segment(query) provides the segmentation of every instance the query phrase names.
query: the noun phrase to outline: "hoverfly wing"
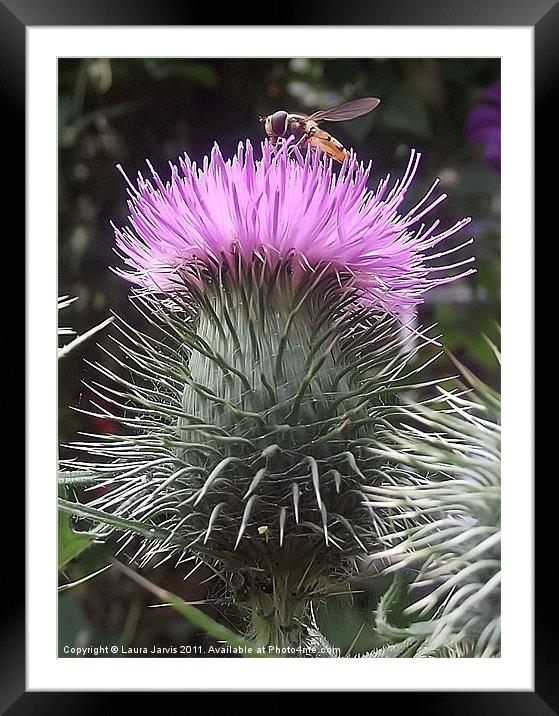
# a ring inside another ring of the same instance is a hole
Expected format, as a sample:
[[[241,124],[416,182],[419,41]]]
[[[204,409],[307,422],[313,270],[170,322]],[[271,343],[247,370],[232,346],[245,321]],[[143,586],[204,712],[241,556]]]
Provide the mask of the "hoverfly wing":
[[[348,102],[329,109],[317,111],[308,118],[315,121],[346,121],[363,115],[375,109],[381,103],[379,98],[368,97]]]

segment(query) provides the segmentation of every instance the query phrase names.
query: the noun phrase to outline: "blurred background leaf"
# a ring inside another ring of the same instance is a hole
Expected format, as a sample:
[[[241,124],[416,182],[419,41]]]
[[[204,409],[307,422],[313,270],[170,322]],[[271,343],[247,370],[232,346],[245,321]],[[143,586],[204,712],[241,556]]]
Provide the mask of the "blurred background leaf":
[[[93,539],[92,535],[82,534],[74,531],[71,526],[70,515],[60,512],[58,514],[58,568],[61,569],[72,559],[76,557],[85,549],[89,546]]]

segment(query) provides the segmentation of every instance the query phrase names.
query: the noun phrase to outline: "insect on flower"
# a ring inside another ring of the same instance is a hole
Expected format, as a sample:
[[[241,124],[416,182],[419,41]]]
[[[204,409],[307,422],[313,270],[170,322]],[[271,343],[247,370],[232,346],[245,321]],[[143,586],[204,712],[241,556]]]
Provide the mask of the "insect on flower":
[[[369,97],[355,100],[324,110],[318,111],[309,116],[296,113],[289,113],[284,110],[279,110],[265,117],[260,117],[260,121],[265,123],[265,129],[270,141],[275,145],[279,139],[286,139],[293,135],[296,144],[302,148],[310,147],[323,151],[341,163],[349,153],[346,148],[333,135],[317,126],[320,121],[347,121],[366,114],[376,108],[381,100],[377,98]]]

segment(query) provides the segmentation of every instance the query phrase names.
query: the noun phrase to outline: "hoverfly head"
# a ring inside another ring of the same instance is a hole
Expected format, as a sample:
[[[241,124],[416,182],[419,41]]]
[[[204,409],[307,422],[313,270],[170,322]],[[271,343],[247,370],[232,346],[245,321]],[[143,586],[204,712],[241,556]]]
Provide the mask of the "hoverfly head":
[[[288,112],[281,110],[276,112],[269,116],[270,124],[273,134],[278,137],[284,137],[286,133],[287,129],[288,121]]]

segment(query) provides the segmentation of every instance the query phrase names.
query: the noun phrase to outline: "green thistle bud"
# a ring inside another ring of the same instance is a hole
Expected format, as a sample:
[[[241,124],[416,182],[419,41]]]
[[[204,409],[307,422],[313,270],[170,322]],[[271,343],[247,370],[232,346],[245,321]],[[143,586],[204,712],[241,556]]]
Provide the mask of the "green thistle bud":
[[[500,397],[465,370],[477,394],[468,398],[447,394],[444,409],[436,410],[427,406],[417,406],[408,413],[409,426],[395,434],[395,445],[380,450],[388,458],[398,456],[401,463],[414,469],[414,482],[404,488],[395,481],[366,488],[373,509],[389,509],[395,528],[381,540],[389,548],[376,554],[379,561],[392,563],[385,571],[404,575],[411,566],[416,574],[409,590],[406,615],[418,621],[407,629],[386,632],[387,638],[415,636],[415,655],[495,657],[500,655],[501,540]]]
[[[122,353],[112,357],[124,367],[134,365],[127,378],[96,366],[121,387],[116,389],[91,388],[125,413],[120,422],[135,434],[81,445],[91,454],[110,457],[109,463],[96,465],[109,491],[89,504],[125,519],[139,520],[169,533],[165,540],[145,540],[137,555],[146,563],[158,555],[194,553],[220,571],[232,590],[234,600],[250,606],[254,628],[265,642],[283,644],[302,637],[309,601],[356,574],[356,560],[378,545],[378,536],[386,531],[380,516],[366,507],[364,488],[377,482],[385,460],[372,455],[371,448],[385,442],[394,395],[400,386],[405,362],[399,320],[358,307],[350,291],[343,295],[329,281],[318,288],[303,282],[298,291],[282,292],[282,305],[266,304],[264,315],[258,315],[257,295],[243,298],[212,279],[219,289],[196,296],[198,311],[192,316],[193,297],[143,295],[136,298],[144,314],[163,331],[159,339],[116,322],[127,341],[118,341]],[[289,282],[289,274],[280,273],[281,280]]]

